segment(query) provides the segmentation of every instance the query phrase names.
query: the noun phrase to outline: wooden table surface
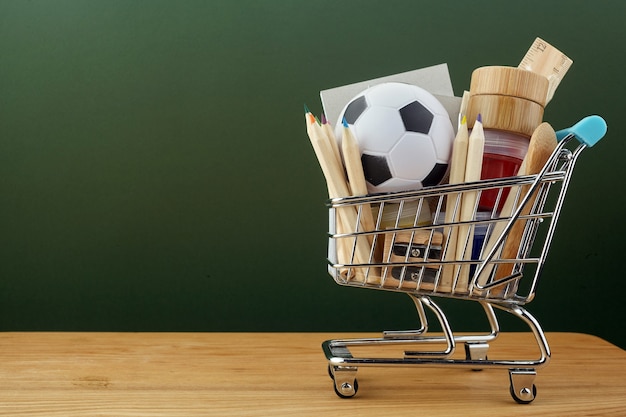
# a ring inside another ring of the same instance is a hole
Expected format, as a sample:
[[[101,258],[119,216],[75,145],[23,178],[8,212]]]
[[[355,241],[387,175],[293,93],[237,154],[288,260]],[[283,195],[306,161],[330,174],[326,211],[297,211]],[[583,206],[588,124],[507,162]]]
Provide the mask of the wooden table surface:
[[[535,415],[574,416],[626,415],[626,351],[594,336],[570,333],[547,333],[553,358],[547,367],[539,369],[535,383],[538,389],[537,398],[527,406],[515,403],[509,394],[508,372],[504,369],[489,369],[479,372],[458,368],[390,367],[362,367],[358,369],[359,391],[354,398],[340,399],[335,395],[321,346],[323,340],[357,336],[352,334],[296,333],[0,333],[0,416],[134,416],[357,416],[456,416],[460,415],[501,416]],[[524,355],[533,340],[523,333],[503,333],[490,347],[489,355]]]

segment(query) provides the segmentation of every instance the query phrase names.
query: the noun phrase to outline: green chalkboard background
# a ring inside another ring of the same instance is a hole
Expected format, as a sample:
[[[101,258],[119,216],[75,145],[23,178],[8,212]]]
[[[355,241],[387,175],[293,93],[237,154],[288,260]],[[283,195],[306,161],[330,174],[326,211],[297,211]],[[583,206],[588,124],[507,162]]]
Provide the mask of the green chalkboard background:
[[[325,184],[304,130],[303,104],[320,113],[319,90],[447,62],[456,95],[468,89],[471,70],[484,65],[517,65],[536,36],[544,38],[575,60],[544,116],[558,130],[592,113],[605,117],[610,129],[604,140],[581,156],[536,298],[529,306],[546,330],[590,332],[626,348],[625,309],[623,187],[625,150],[624,131],[626,8],[625,1],[402,1],[270,0],[260,1],[122,0],[0,0],[0,330],[173,331],[350,331],[411,328],[417,324],[412,304],[406,295],[341,287],[332,282],[325,269],[327,217]],[[444,301],[455,329],[482,330],[484,321],[473,303]]]

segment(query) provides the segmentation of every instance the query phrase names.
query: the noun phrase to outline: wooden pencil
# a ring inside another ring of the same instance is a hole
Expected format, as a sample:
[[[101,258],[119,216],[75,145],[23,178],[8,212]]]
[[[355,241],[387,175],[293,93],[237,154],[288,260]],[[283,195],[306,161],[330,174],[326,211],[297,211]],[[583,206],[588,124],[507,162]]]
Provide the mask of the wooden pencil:
[[[314,115],[305,107],[305,116],[308,135],[321,168],[326,180],[330,198],[346,197],[350,195],[347,180],[339,159],[335,155],[330,140],[321,127]]]
[[[482,121],[479,113],[469,136],[464,181],[467,183],[480,180],[481,174],[485,139]],[[471,260],[473,244],[473,225],[460,225],[458,234],[456,259]],[[472,221],[477,207],[478,197],[478,191],[465,191],[462,196],[461,205],[460,222]],[[457,281],[453,289],[454,292],[467,292],[468,288],[470,265],[465,264],[460,267]]]
[[[450,161],[450,167],[449,184],[459,184],[465,182],[465,169],[467,157],[469,135],[466,117],[462,116],[453,145],[452,153]],[[460,217],[461,193],[452,193],[446,196],[446,205],[445,224],[450,224],[458,222]],[[456,260],[458,233],[458,226],[445,227],[443,234],[446,238],[446,249],[444,257],[444,261],[452,261]],[[442,268],[442,275],[439,284],[439,291],[448,292],[452,290],[455,269],[454,265],[447,265]]]
[[[470,92],[466,90],[465,90],[462,96],[459,112],[458,126],[460,127],[460,125],[464,117],[466,120],[467,114],[467,110],[470,97]]]
[[[347,173],[350,189],[353,196],[364,196],[368,194],[367,185],[361,161],[361,155],[358,143],[346,121],[344,119],[342,123],[343,126],[341,148],[345,168]],[[369,204],[363,204],[361,207],[361,222],[364,231],[372,231],[376,228],[372,213],[371,208]],[[370,242],[372,237],[370,234]]]
[[[313,114],[309,112],[305,114],[307,125],[307,132],[326,181],[330,198],[348,197],[350,194],[343,168],[334,155],[328,138],[324,133]],[[338,244],[338,252],[341,256],[340,263],[369,264],[371,248],[366,238],[360,237],[352,239],[342,238],[336,240]],[[338,221],[337,225],[339,233],[352,233],[356,231],[358,226],[358,217],[355,207],[345,206],[336,209]],[[354,269],[355,279],[365,282],[364,268],[358,268]],[[368,283],[377,283],[380,279],[373,274],[367,278]],[[348,248],[342,246],[347,244],[352,240],[353,244]],[[350,273],[347,278],[352,279]]]
[[[331,124],[326,117],[325,113],[321,113],[321,122],[322,128],[324,132],[327,137],[334,155],[341,165],[342,163],[342,159],[341,154],[339,150],[339,145],[335,135]]]

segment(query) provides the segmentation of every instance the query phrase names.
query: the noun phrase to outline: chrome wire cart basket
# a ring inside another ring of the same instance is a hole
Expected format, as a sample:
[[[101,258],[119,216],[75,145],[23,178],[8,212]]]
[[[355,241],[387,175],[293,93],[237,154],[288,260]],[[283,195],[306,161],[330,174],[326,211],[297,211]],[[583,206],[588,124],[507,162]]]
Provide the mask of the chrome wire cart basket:
[[[536,397],[536,370],[547,365],[552,354],[540,323],[523,307],[532,300],[550,247],[576,161],[580,154],[599,139],[589,141],[577,134],[556,132],[560,143],[537,174],[427,187],[417,191],[329,199],[329,273],[338,285],[406,293],[414,303],[421,324],[414,330],[386,331],[379,337],[371,338],[326,340],[322,345],[336,394],[343,398],[353,397],[358,391],[357,370],[363,366],[418,366],[441,367],[456,366],[469,369],[498,368],[507,369],[510,377],[510,394],[517,403],[531,403]],[[493,359],[488,356],[489,344],[495,342],[501,330],[495,310],[506,312],[528,325],[538,347],[538,356],[528,359]],[[444,311],[433,299],[440,297],[475,301],[485,313],[490,330],[460,334],[453,331]],[[359,357],[352,352],[383,347],[384,352],[398,351],[393,355]],[[482,212],[479,201],[488,193],[495,198],[494,209]],[[470,215],[460,213],[461,201],[465,206],[467,200],[475,203]],[[437,332],[429,331],[428,319],[435,317]],[[464,350],[457,352],[458,344],[463,344]]]

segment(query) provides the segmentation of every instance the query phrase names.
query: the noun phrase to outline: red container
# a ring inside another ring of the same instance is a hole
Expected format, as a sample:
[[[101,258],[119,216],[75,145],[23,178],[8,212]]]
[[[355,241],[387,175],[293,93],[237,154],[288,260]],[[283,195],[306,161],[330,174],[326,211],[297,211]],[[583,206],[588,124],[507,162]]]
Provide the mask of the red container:
[[[485,137],[485,142],[483,160],[481,175],[481,179],[490,179],[514,176],[516,175],[528,150],[529,138],[519,134],[491,129],[484,129]],[[499,189],[492,190],[484,190],[479,201],[479,210],[492,211],[498,198]],[[499,198],[497,211],[501,210],[508,195],[509,189],[504,189],[502,194]]]

